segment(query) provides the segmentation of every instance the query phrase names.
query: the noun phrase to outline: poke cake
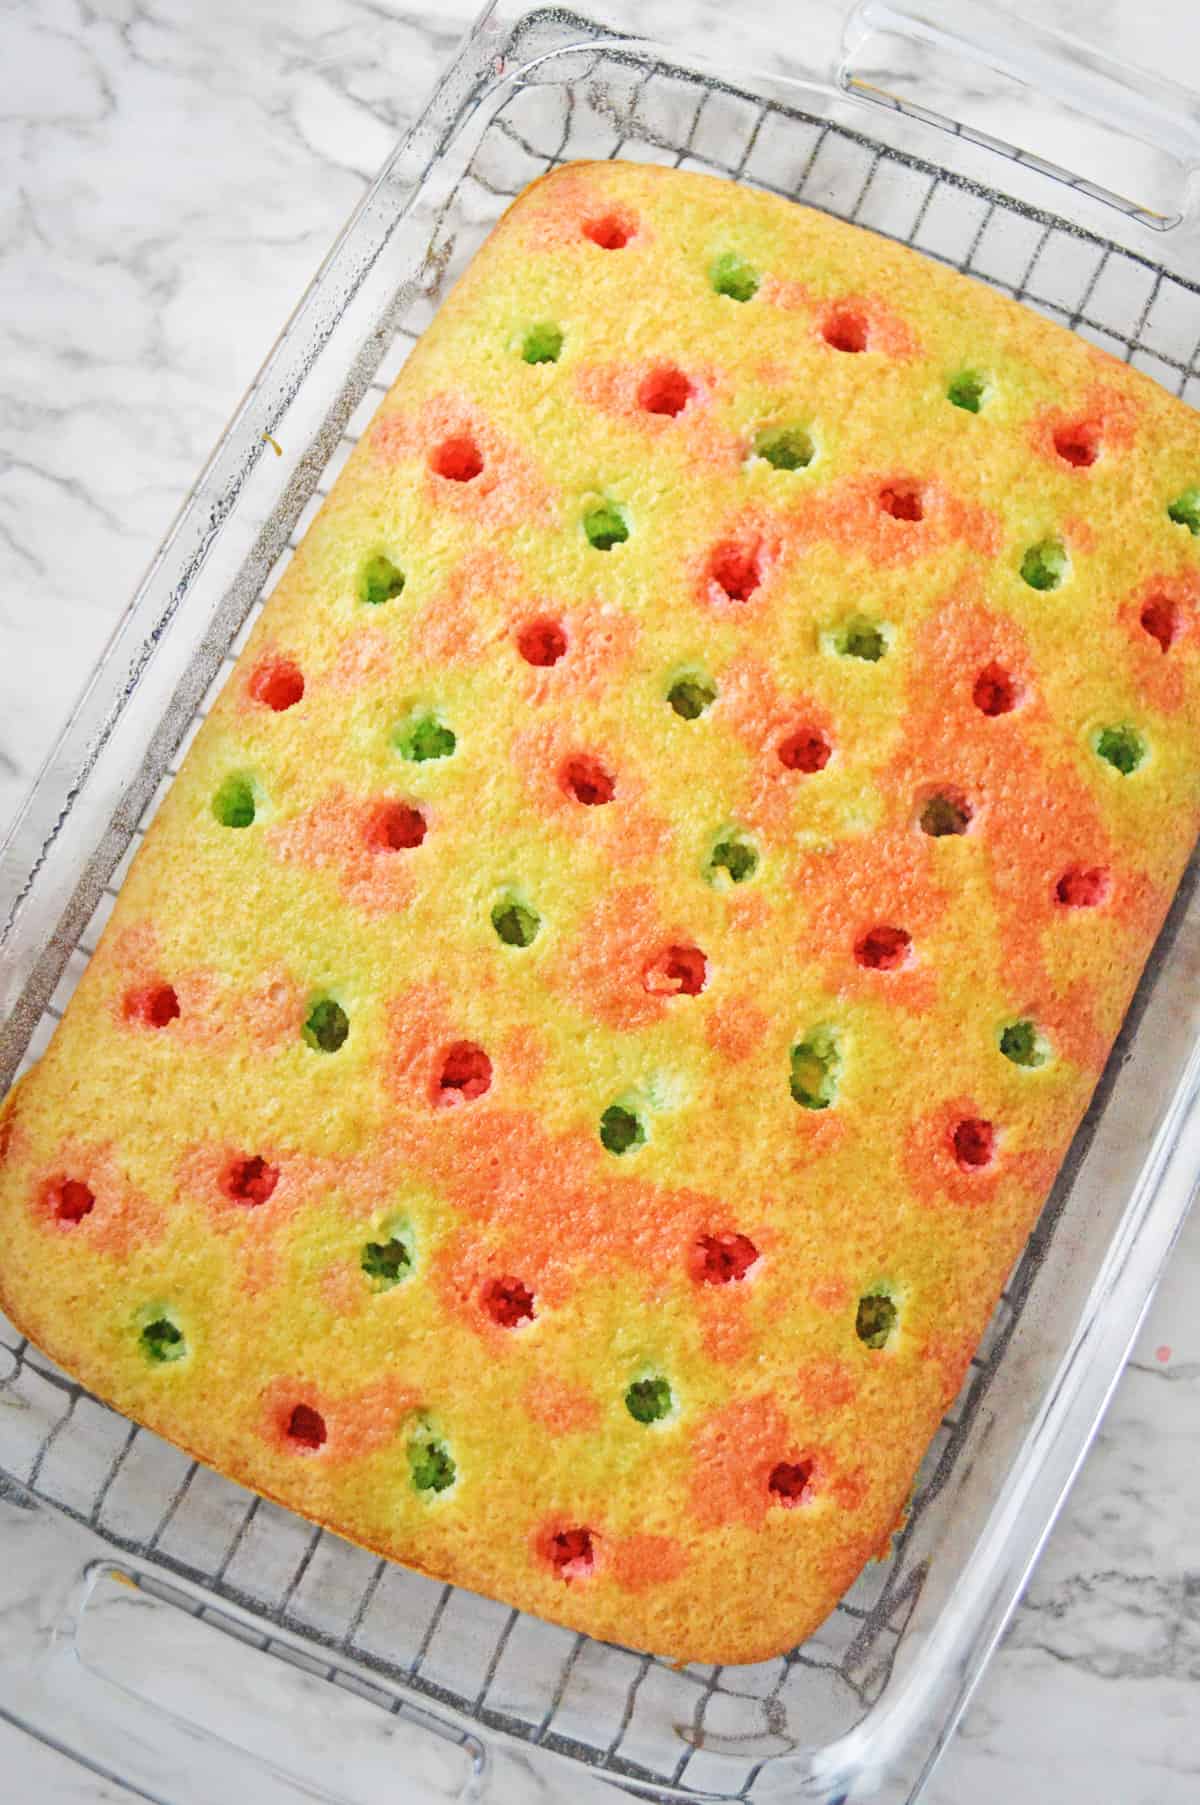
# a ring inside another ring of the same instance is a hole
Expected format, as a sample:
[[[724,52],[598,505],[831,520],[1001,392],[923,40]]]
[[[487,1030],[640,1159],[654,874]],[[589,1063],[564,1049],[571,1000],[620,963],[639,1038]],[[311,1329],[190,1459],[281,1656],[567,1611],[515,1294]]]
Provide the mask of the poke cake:
[[[227,1476],[382,1554],[570,1627],[681,1660],[750,1662],[802,1641],[871,1559],[886,1554],[925,1449],[956,1391],[1092,1093],[1196,836],[1200,790],[1200,421],[1150,380],[1033,312],[891,242],[768,194],[657,166],[566,165],[521,194],[474,258],[387,395],[278,584],[158,811],[60,1027],[0,1116],[0,1304],[24,1333],[99,1396]]]

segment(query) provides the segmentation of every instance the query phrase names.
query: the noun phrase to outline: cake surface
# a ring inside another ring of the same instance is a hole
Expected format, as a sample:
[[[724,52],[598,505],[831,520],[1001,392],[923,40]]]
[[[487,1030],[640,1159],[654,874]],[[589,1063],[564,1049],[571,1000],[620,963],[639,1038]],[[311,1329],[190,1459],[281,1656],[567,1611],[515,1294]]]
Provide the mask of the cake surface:
[[[1196,836],[1200,795],[1200,419],[1145,378],[1049,322],[902,247],[774,197],[672,169],[571,164],[526,190],[479,252],[400,375],[283,576],[159,811],[52,1044],[0,1117],[0,1303],[22,1330],[101,1397],[233,1478],[390,1557],[575,1628],[684,1660],[747,1662],[801,1641],[888,1538],[1088,1101]]]

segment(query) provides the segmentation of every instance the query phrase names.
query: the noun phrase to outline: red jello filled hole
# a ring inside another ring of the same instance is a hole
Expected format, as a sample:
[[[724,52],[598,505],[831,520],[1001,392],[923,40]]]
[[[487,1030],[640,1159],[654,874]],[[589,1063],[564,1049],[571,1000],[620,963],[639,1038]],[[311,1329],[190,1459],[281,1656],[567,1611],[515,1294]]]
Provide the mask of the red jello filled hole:
[[[589,755],[576,755],[567,760],[560,775],[560,784],[565,793],[578,803],[589,807],[605,805],[612,802],[615,792],[615,780],[599,760]]]
[[[971,1172],[978,1171],[991,1163],[995,1149],[995,1132],[992,1123],[980,1118],[969,1118],[959,1122],[953,1130],[952,1141],[956,1162],[962,1171]]]
[[[287,1420],[286,1433],[289,1440],[296,1445],[311,1451],[319,1449],[327,1440],[327,1431],[324,1419],[320,1412],[308,1405],[302,1403],[294,1406]]]
[[[853,310],[839,308],[832,311],[827,317],[822,330],[825,342],[837,351],[854,354],[866,351],[868,342],[868,329],[865,316]]]
[[[1157,595],[1150,598],[1142,608],[1139,619],[1141,627],[1159,646],[1163,653],[1168,652],[1178,634],[1178,620],[1176,608],[1166,596]]]
[[[94,1209],[96,1199],[92,1190],[84,1181],[67,1178],[50,1187],[48,1197],[52,1213],[57,1221],[71,1225],[77,1224]]]
[[[163,1028],[180,1016],[180,1005],[174,988],[165,981],[136,987],[127,992],[123,1006],[125,1019],[156,1029]]]
[[[227,1167],[221,1181],[222,1189],[230,1199],[251,1207],[256,1207],[268,1201],[275,1189],[279,1178],[279,1168],[258,1155],[235,1159]]]
[[[492,1321],[504,1328],[514,1328],[527,1321],[532,1320],[535,1314],[535,1301],[533,1292],[519,1279],[506,1277],[490,1281],[483,1291],[482,1298],[483,1308]]]
[[[776,1501],[788,1507],[794,1507],[802,1502],[808,1490],[813,1475],[813,1463],[809,1461],[779,1462],[772,1468],[768,1482],[769,1490]]]
[[[533,666],[543,668],[553,666],[566,654],[568,642],[566,633],[560,622],[551,617],[541,617],[528,623],[520,629],[517,638],[517,648],[523,660]]]
[[[761,560],[758,546],[726,541],[716,545],[709,558],[709,579],[730,601],[743,602],[749,600],[762,582]]]
[[[693,396],[693,385],[687,376],[678,368],[663,368],[651,372],[644,380],[639,388],[638,401],[642,410],[657,415],[675,417],[681,413]]]
[[[548,1550],[551,1565],[558,1577],[567,1580],[586,1577],[593,1569],[595,1560],[594,1539],[591,1531],[584,1526],[559,1531],[550,1536]]]
[[[1107,898],[1110,887],[1109,873],[1102,868],[1090,868],[1078,866],[1067,870],[1058,880],[1055,893],[1057,902],[1066,908],[1094,908],[1102,904]]]
[[[703,1283],[720,1284],[743,1281],[759,1257],[756,1245],[745,1235],[735,1231],[702,1236],[696,1245],[693,1262],[694,1276]]]
[[[829,742],[823,734],[813,729],[801,729],[787,736],[777,747],[780,763],[787,769],[811,775],[825,768],[830,758],[832,749]]]
[[[253,700],[276,712],[283,712],[297,704],[305,693],[304,677],[298,666],[289,659],[272,659],[258,666],[251,677],[248,691]]]
[[[616,250],[624,247],[634,235],[637,223],[629,215],[616,212],[611,212],[585,221],[582,228],[583,235],[600,248],[607,250]]]
[[[1088,467],[1095,463],[1100,449],[1100,431],[1093,423],[1081,423],[1057,429],[1054,435],[1054,446],[1058,457],[1071,466],[1078,468]]]
[[[643,972],[643,985],[648,994],[664,996],[677,995],[696,996],[704,989],[707,976],[707,963],[705,955],[698,947],[687,945],[672,945],[666,948],[646,965]]]
[[[921,490],[913,485],[896,485],[885,487],[880,493],[880,506],[884,513],[899,521],[916,523],[922,520],[924,512]]]
[[[866,969],[886,971],[896,970],[905,964],[911,952],[911,936],[903,928],[887,925],[880,925],[870,929],[857,940],[854,950],[856,961]]]
[[[492,1078],[492,1063],[485,1051],[476,1044],[463,1041],[454,1044],[444,1053],[435,1084],[435,1102],[442,1107],[452,1106],[477,1099],[489,1089]]]
[[[1016,707],[1019,697],[1018,686],[1010,674],[999,663],[990,663],[977,676],[973,689],[973,703],[985,716],[994,717],[1005,715]]]
[[[466,435],[459,435],[446,440],[433,451],[430,458],[430,464],[434,473],[450,481],[461,483],[470,482],[480,475],[483,469],[483,458],[474,440]]]
[[[426,822],[420,810],[410,805],[399,802],[383,802],[374,808],[367,822],[366,835],[367,843],[376,851],[393,851],[416,848],[423,842],[426,832]]]

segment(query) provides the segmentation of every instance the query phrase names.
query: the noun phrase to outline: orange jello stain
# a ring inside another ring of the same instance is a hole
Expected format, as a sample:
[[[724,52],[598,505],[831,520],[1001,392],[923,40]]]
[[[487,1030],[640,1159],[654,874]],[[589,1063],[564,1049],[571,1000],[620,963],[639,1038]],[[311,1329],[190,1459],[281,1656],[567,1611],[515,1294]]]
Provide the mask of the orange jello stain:
[[[1015,1149],[1005,1145],[1003,1123],[991,1120],[972,1098],[960,1096],[941,1103],[911,1124],[905,1137],[904,1165],[915,1196],[926,1205],[983,1208],[994,1204],[1001,1189],[1010,1196],[1015,1189],[1027,1197],[1046,1192],[1066,1148]]]
[[[557,491],[527,451],[503,434],[481,409],[464,396],[441,394],[425,400],[417,413],[389,412],[380,417],[371,430],[371,445],[381,459],[396,466],[419,462],[430,505],[468,514],[491,527],[549,523]]]
[[[395,637],[384,628],[374,625],[358,625],[340,641],[332,663],[320,679],[320,683],[339,694],[348,694],[380,688],[394,681],[397,671],[398,658]]]
[[[409,817],[396,811],[413,807],[398,798],[355,798],[340,785],[333,788],[307,812],[270,830],[267,841],[278,857],[311,870],[332,870],[347,901],[368,916],[400,912],[410,902],[416,885],[404,859],[417,841],[413,832],[404,829]]]
[[[878,352],[896,360],[908,361],[920,354],[921,344],[912,329],[881,295],[853,293],[832,300],[820,298],[804,281],[767,275],[760,288],[760,300],[787,312],[807,312],[812,315],[814,336],[842,354]]]
[[[858,1381],[848,1363],[836,1356],[812,1358],[800,1368],[796,1378],[797,1394],[804,1405],[816,1415],[827,1415],[845,1408],[854,1401],[858,1388]]]
[[[645,1534],[637,1534],[613,1540],[608,1549],[608,1566],[613,1578],[621,1588],[638,1594],[679,1578],[687,1568],[690,1557],[687,1548],[675,1538]]]
[[[769,1019],[748,995],[730,997],[714,1006],[706,1018],[705,1035],[710,1045],[729,1063],[739,1063],[753,1054],[762,1043],[770,1027]]]
[[[259,1049],[272,1050],[297,1037],[301,1031],[306,1011],[308,993],[282,965],[274,965],[247,991],[233,993],[229,1003],[228,1013],[232,1025],[243,1032]]]
[[[940,1401],[944,1409],[958,1396],[965,1379],[978,1341],[978,1333],[967,1333],[958,1336],[932,1335],[927,1337],[922,1348],[922,1358],[933,1366],[938,1376]]]
[[[809,1288],[808,1295],[817,1308],[834,1314],[846,1308],[852,1296],[852,1288],[848,1280],[840,1274],[826,1273],[815,1278]]]
[[[396,1377],[375,1381],[354,1391],[340,1394],[328,1393],[306,1380],[280,1376],[263,1387],[260,1432],[271,1445],[288,1454],[319,1454],[325,1462],[356,1459],[393,1444],[404,1417],[420,1406],[420,1393]]]
[[[371,1295],[363,1280],[363,1273],[357,1261],[339,1260],[326,1267],[320,1274],[318,1286],[323,1303],[333,1316],[339,1319],[350,1319],[362,1313]]]
[[[922,941],[937,925],[946,907],[945,895],[934,879],[929,840],[906,825],[859,840],[837,842],[829,851],[809,854],[800,861],[795,887],[804,904],[804,953],[824,960],[832,983],[855,994],[879,995],[898,1005],[918,1011],[930,1008],[937,994],[937,975],[921,954]]]
[[[749,654],[732,663],[723,677],[719,708],[754,761],[746,790],[738,802],[747,826],[769,839],[788,832],[794,821],[796,798],[804,793],[805,780],[822,772],[834,754],[836,735],[830,715],[803,697],[783,695],[766,664]]]
[[[1030,420],[1029,437],[1034,451],[1057,469],[1084,473],[1107,458],[1128,451],[1134,442],[1144,405],[1136,397],[1101,384],[1091,385],[1078,405],[1070,408],[1051,408],[1040,411]]]
[[[50,1169],[35,1176],[30,1200],[36,1217],[56,1231],[82,1235],[90,1246],[119,1258],[160,1239],[166,1226],[163,1207],[130,1184],[110,1143],[88,1143],[72,1138],[63,1142]]]
[[[567,1434],[593,1429],[598,1425],[601,1415],[599,1403],[592,1393],[581,1387],[572,1385],[548,1372],[530,1381],[522,1394],[521,1401],[525,1412],[553,1434]]]
[[[609,891],[583,920],[577,934],[547,974],[550,984],[568,997],[584,1015],[618,1029],[635,1029],[665,1018],[673,989],[646,981],[646,974],[663,947],[686,937],[670,932],[659,914],[654,890],[648,885],[633,885]]]
[[[697,1429],[692,1442],[691,1515],[704,1528],[716,1528],[735,1523],[759,1529],[775,1501],[770,1482],[774,1470],[782,1464],[813,1461],[809,1482],[816,1490],[821,1482],[820,1461],[809,1455],[800,1456],[795,1453],[789,1421],[774,1398],[767,1394],[735,1401],[710,1415]]]
[[[591,841],[613,865],[628,866],[660,857],[673,836],[670,824],[645,807],[645,785],[624,749],[593,741],[583,746],[569,719],[545,720],[514,734],[509,748],[530,803],[554,828]],[[605,775],[613,782],[610,799],[589,804],[580,798],[579,785],[570,788],[573,769],[586,779],[589,768],[578,760],[595,761],[598,776]]]
[[[621,419],[668,445],[677,441],[690,463],[730,472],[740,467],[744,453],[739,437],[718,422],[711,403],[732,391],[729,380],[720,372],[708,367],[685,371],[665,364],[618,363],[581,366],[576,375],[577,392],[584,404]]]
[[[1119,617],[1128,638],[1130,667],[1137,690],[1151,706],[1167,714],[1180,710],[1187,697],[1187,680],[1194,666],[1197,638],[1196,622],[1200,615],[1200,572],[1188,569],[1150,579],[1122,604]]]
[[[788,539],[823,542],[887,568],[899,568],[948,545],[961,544],[985,557],[994,557],[1003,543],[999,518],[993,511],[962,498],[938,479],[922,479],[919,484],[907,473],[886,473],[844,479],[804,494],[789,518]]]
[[[410,630],[410,644],[414,659],[433,665],[475,665],[485,658],[504,630],[503,625],[489,622],[490,604],[500,598],[508,612],[519,607],[527,586],[519,565],[488,547],[467,551],[453,566],[439,587],[420,608]]]
[[[638,619],[608,604],[592,600],[565,610],[534,610],[517,631],[516,640],[529,700],[537,702],[569,697],[599,698],[626,674],[633,660],[639,629]]]

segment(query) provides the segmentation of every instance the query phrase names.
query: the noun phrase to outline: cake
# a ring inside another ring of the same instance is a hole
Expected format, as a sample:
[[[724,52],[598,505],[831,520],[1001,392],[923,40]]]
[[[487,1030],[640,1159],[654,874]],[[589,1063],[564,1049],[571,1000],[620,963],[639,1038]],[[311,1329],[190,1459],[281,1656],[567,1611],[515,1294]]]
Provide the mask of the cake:
[[[382,1554],[557,1622],[679,1660],[750,1662],[802,1641],[896,1531],[924,1451],[962,1378],[1087,1104],[1196,836],[1200,795],[1200,422],[1180,401],[1047,320],[891,242],[769,195],[665,168],[565,166],[528,188],[494,229],[399,376],[283,575],[159,810],[53,1041],[4,1106],[0,1179],[3,1307],[25,1334],[99,1396],[227,1476]]]

